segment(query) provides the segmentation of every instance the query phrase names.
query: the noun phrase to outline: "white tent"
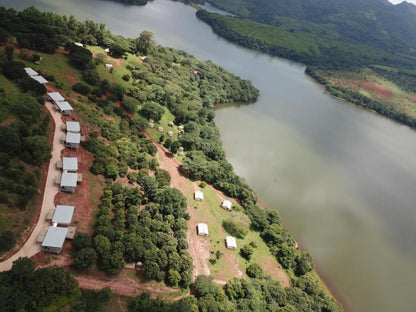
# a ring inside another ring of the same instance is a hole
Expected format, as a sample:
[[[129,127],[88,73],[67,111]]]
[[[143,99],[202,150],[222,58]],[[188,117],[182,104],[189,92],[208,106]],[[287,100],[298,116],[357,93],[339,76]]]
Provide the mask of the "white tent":
[[[198,223],[197,227],[198,233],[198,235],[203,236],[207,236],[209,234],[208,229],[208,228],[207,224],[203,223]]]
[[[204,194],[200,191],[195,191],[194,195],[194,199],[198,201],[202,201],[204,198]]]
[[[231,210],[232,205],[231,201],[227,200],[224,200],[221,206],[223,208],[229,210]]]
[[[233,249],[233,250],[237,249],[237,245],[235,237],[229,236],[227,236],[226,239],[226,247],[229,249]]]

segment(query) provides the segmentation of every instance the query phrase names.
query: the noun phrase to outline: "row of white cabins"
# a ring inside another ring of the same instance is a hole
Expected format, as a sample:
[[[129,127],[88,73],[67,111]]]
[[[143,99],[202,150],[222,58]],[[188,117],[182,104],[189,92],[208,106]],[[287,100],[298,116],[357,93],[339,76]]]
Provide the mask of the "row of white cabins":
[[[205,223],[198,223],[197,226],[197,234],[201,236],[208,236],[209,234],[208,225]],[[226,236],[225,240],[226,248],[230,249],[235,250],[237,249],[237,245],[236,238],[231,236]],[[204,199],[204,193],[198,190],[194,192],[194,199],[197,201],[203,201]],[[231,210],[232,208],[232,202],[226,199],[222,202],[221,207],[227,210]]]
[[[74,206],[58,205],[50,210],[47,216],[47,220],[50,220],[51,224],[48,229],[41,232],[37,239],[41,246],[42,251],[59,254],[62,250],[63,245],[66,239],[73,239],[75,235],[76,227],[71,225],[73,215],[75,208]],[[82,181],[82,175],[78,173],[78,159],[75,157],[63,157],[63,160],[57,162],[56,167],[62,170],[62,174],[56,177],[55,181],[59,186],[59,190],[67,192],[75,192],[77,184]],[[78,148],[81,141],[81,131],[79,122],[66,122],[62,129],[66,132],[62,138],[62,143],[69,148]],[[57,110],[63,115],[70,115],[73,111],[72,107],[59,92],[50,92],[48,95]],[[45,85],[49,82],[30,67],[24,69],[28,76],[42,84]]]

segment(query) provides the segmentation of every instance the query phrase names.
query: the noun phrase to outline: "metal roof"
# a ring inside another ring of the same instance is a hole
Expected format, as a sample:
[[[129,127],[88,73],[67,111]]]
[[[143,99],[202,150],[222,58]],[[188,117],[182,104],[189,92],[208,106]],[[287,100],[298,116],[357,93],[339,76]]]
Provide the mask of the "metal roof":
[[[50,226],[46,235],[42,243],[42,247],[49,247],[62,248],[63,245],[68,231],[68,228]]]
[[[42,84],[45,84],[49,82],[43,77],[39,75],[40,76],[31,76],[31,78],[32,78],[38,82]]]
[[[27,75],[32,76],[37,76],[38,74],[36,71],[29,67],[28,68],[24,68],[25,71]]]
[[[77,133],[67,132],[65,141],[68,143],[75,143],[79,144],[81,139],[81,137],[80,133]]]
[[[203,223],[198,223],[197,228],[198,226],[198,234],[201,235],[207,235],[209,234],[208,229],[208,228],[207,224]]]
[[[60,110],[61,111],[67,111],[71,110],[72,112],[73,108],[72,107],[68,102],[64,101],[60,101],[56,102],[55,100],[56,104]]]
[[[78,159],[75,157],[63,157],[62,164],[63,162],[62,168],[63,170],[76,171],[78,170]]]
[[[51,93],[47,93],[50,98],[55,102],[63,101],[66,99],[58,92],[49,92]]]
[[[60,186],[63,187],[76,187],[77,183],[77,179],[78,175],[77,173],[65,173],[65,172],[62,174]]]
[[[237,245],[235,237],[229,236],[227,236],[226,239],[226,244],[227,248],[232,248],[236,249],[237,247]]]
[[[68,121],[70,122],[66,122],[66,130],[69,132],[80,132],[80,123],[78,122],[72,122]]]
[[[71,206],[57,205],[56,208],[54,215],[52,219],[52,223],[68,224],[69,225],[71,223],[73,214],[74,212],[74,206]]]

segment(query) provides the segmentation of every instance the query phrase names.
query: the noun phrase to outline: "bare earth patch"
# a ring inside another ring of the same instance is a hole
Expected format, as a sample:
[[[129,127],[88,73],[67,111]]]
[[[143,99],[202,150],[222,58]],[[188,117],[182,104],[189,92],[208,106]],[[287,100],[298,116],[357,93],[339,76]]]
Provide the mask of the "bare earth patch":
[[[362,85],[363,89],[371,93],[375,94],[380,97],[384,99],[388,99],[392,98],[393,94],[392,91],[375,82],[364,81]]]

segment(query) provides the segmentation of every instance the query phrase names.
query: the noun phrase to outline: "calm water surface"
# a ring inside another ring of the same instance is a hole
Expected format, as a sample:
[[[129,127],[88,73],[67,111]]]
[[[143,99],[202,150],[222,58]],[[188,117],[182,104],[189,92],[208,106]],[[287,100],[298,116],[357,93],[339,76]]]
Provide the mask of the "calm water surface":
[[[258,102],[252,105],[232,106],[218,110],[216,119],[228,157],[238,173],[246,179],[267,206],[279,209],[287,226],[302,246],[312,253],[319,271],[334,291],[346,304],[351,311],[416,311],[416,298],[413,285],[416,280],[416,206],[416,132],[406,127],[355,106],[333,99],[304,74],[303,66],[241,48],[229,43],[213,34],[208,26],[196,19],[194,9],[175,2],[156,0],[143,7],[128,6],[109,1],[89,0],[40,0],[34,1],[0,0],[0,4],[21,9],[33,4],[42,10],[71,14],[81,19],[90,18],[98,22],[104,22],[114,33],[136,38],[144,28],[153,31],[159,43],[187,51],[200,59],[210,59],[246,79],[250,79],[262,92]]]

